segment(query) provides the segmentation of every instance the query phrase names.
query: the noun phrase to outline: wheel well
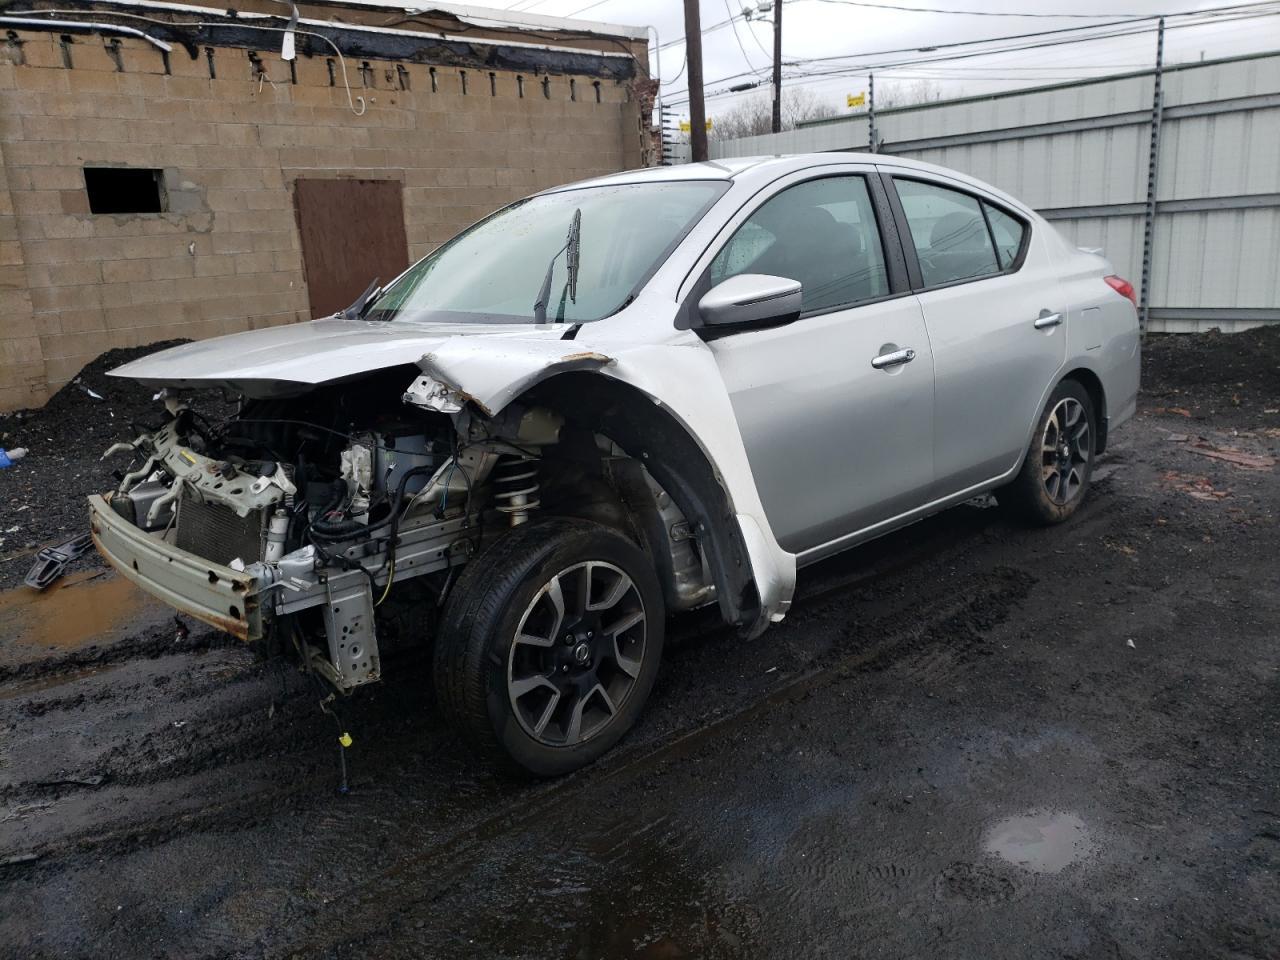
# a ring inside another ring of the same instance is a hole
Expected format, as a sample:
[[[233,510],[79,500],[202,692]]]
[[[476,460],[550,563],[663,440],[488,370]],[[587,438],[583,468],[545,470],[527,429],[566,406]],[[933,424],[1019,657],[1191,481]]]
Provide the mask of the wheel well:
[[[531,388],[516,401],[522,405],[548,407],[566,418],[563,436],[589,431],[609,438],[646,469],[680,509],[692,527],[715,583],[717,599],[726,622],[747,625],[757,618],[759,603],[746,546],[727,494],[710,462],[682,424],[638,389],[626,383],[591,372],[571,371],[555,376]],[[639,489],[634,481],[617,483],[619,498],[634,513],[644,513]],[[647,541],[645,525],[650,518],[640,515],[635,525],[641,529],[623,531]],[[658,558],[660,578],[665,580],[667,572]],[[586,454],[585,444],[576,442],[577,449]]]
[[[1086,368],[1077,368],[1066,375],[1062,380],[1073,380],[1081,385],[1088,394],[1097,419],[1096,428],[1095,453],[1102,453],[1106,448],[1108,420],[1106,415],[1105,394],[1101,381],[1094,372]]]

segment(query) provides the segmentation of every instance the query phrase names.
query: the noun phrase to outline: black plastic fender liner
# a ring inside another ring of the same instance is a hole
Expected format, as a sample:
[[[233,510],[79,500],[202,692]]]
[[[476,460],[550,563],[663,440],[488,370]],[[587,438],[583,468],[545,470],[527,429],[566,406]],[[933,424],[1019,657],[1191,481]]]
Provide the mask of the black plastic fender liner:
[[[749,628],[760,620],[760,604],[745,543],[726,490],[711,463],[684,426],[640,390],[621,381],[591,372],[569,372],[557,375],[531,388],[521,402],[549,406],[576,425],[605,435],[639,461],[672,498],[694,527],[716,584],[718,602],[725,622]]]

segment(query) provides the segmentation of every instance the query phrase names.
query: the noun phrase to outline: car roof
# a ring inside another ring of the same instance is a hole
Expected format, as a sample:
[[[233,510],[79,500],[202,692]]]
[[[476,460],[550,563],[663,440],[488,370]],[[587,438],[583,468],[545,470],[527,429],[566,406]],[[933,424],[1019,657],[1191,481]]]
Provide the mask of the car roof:
[[[727,158],[693,163],[632,169],[551,188],[548,192],[592,186],[611,185],[661,181],[693,181],[737,179],[762,174],[769,179],[794,171],[841,162],[876,162],[955,174],[942,168],[910,159],[863,152],[841,152],[836,152]]]
[[[1005,201],[1018,210],[1030,214],[1032,209],[1015,198],[986,183],[961,172],[934,164],[894,155],[839,151],[835,152],[729,158],[669,166],[639,168],[558,186],[543,192],[553,193],[587,187],[655,182],[720,181],[754,181],[767,182],[793,172],[840,163],[867,163],[934,174],[958,182]]]

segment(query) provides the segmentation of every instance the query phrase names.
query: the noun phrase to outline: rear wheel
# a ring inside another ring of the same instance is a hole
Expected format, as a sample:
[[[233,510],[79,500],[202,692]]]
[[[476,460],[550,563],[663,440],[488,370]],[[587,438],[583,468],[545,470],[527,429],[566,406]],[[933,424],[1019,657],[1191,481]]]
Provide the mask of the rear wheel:
[[[651,563],[638,547],[608,527],[586,521],[555,518],[519,526],[470,563],[448,599],[436,644],[435,675],[439,704],[446,717],[478,751],[504,765],[538,776],[558,776],[590,763],[612,747],[635,724],[655,680],[664,640],[664,612],[661,593]]]
[[[1088,392],[1075,380],[1064,380],[1052,393],[1042,413],[1021,470],[1013,482],[998,493],[998,500],[1028,521],[1043,524],[1059,523],[1070,517],[1078,508],[1089,488],[1094,460],[1095,414]]]

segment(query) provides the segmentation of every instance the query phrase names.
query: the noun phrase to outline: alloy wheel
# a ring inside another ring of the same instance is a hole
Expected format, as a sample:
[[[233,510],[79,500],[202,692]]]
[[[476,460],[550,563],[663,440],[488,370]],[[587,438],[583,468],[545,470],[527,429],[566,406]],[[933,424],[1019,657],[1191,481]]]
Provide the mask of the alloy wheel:
[[[1057,505],[1064,505],[1080,494],[1085,482],[1092,450],[1089,418],[1083,405],[1074,397],[1066,397],[1055,406],[1045,425],[1042,437],[1042,476],[1045,490],[1050,500]]]
[[[508,656],[507,689],[514,715],[526,733],[544,745],[571,747],[599,733],[616,717],[637,682],[645,654],[646,614],[640,592],[631,578],[620,568],[604,561],[587,561],[570,566],[551,577],[539,590],[521,618]]]

